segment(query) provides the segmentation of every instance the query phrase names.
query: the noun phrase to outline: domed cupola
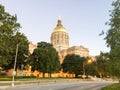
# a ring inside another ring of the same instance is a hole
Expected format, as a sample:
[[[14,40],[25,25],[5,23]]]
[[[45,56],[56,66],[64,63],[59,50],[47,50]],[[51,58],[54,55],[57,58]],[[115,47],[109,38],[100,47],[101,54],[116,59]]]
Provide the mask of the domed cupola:
[[[63,27],[62,23],[63,22],[59,19],[57,24],[55,28],[54,28],[52,33],[51,36],[51,44],[53,44],[54,48],[58,51],[69,48],[69,38],[67,30]]]

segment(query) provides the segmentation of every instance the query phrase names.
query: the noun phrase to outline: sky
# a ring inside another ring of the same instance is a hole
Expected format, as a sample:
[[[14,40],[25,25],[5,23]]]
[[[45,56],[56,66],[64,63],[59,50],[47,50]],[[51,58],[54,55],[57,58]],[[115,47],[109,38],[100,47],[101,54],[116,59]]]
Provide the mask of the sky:
[[[106,36],[99,36],[99,35],[103,29],[105,32],[110,28],[104,24],[110,19],[110,14],[109,10],[112,10],[113,7],[111,5],[113,1],[114,0],[0,0],[0,4],[2,4],[5,8],[6,12],[8,12],[12,15],[17,15],[18,21],[20,23],[22,27],[20,30],[20,32],[24,33],[28,40],[33,42],[33,44],[36,44],[41,41],[50,42],[51,33],[56,26],[57,25],[57,21],[60,17],[61,18],[63,26],[65,27],[68,32],[69,36],[69,41],[70,47],[73,46],[79,46],[81,45],[89,49],[89,54],[94,56],[100,54],[100,51],[107,52],[109,51],[109,47],[108,49],[104,38]]]

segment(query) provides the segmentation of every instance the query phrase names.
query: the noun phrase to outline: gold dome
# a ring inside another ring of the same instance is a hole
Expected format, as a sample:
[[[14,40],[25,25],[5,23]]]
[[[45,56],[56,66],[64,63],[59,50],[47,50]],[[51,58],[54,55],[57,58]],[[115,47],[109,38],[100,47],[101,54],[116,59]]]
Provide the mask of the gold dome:
[[[67,33],[67,30],[63,27],[62,22],[59,18],[57,26],[54,28],[53,33],[55,32],[59,32],[59,31]]]

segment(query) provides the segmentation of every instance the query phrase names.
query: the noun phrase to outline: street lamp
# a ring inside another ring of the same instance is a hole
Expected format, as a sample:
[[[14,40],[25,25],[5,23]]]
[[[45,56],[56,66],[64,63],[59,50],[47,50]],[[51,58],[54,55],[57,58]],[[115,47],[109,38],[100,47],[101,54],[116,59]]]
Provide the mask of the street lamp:
[[[85,78],[85,60],[83,63],[83,78]]]
[[[14,77],[16,73],[15,69],[16,69],[17,56],[18,52],[18,45],[17,43],[16,52],[15,59],[13,72],[12,85],[13,87],[14,85]]]
[[[86,72],[85,69],[85,60],[83,63],[83,78],[85,79]],[[87,61],[88,64],[92,62],[91,58],[90,60],[89,58]]]

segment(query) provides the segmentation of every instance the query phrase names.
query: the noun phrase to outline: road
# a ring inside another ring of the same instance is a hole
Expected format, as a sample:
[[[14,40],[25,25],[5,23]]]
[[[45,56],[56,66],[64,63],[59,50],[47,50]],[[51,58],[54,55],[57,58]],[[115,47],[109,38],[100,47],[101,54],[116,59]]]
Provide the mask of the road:
[[[3,89],[6,90],[100,90],[101,87],[111,84],[110,82],[98,82],[86,81],[84,82],[70,82],[56,83],[51,83],[47,84],[49,83],[45,84],[38,84],[23,86],[19,86],[11,87],[7,89]]]

